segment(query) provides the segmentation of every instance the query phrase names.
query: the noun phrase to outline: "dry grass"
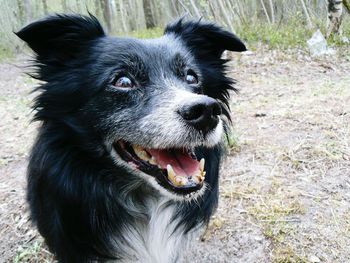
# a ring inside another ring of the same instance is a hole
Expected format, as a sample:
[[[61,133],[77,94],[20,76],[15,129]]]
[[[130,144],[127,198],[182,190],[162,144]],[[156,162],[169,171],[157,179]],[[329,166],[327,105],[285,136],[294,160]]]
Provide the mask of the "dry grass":
[[[35,241],[34,243],[30,243],[29,246],[25,247],[19,247],[16,252],[16,254],[13,259],[13,263],[18,263],[22,262],[35,263],[35,262],[46,263],[53,262],[53,259],[51,253],[43,246],[42,241]]]
[[[350,245],[349,226],[349,215],[350,161],[350,90],[348,86],[350,78],[346,72],[350,61],[340,59],[335,61],[325,58],[321,60],[311,60],[302,52],[291,59],[288,53],[279,53],[275,51],[266,56],[260,53],[255,58],[241,57],[232,75],[242,75],[241,69],[249,69],[249,79],[245,74],[240,78],[241,96],[234,102],[235,124],[240,151],[226,162],[230,170],[224,178],[222,189],[222,196],[235,207],[239,206],[239,211],[248,223],[257,225],[270,243],[267,248],[268,262],[344,262],[350,260],[348,253],[343,247]]]

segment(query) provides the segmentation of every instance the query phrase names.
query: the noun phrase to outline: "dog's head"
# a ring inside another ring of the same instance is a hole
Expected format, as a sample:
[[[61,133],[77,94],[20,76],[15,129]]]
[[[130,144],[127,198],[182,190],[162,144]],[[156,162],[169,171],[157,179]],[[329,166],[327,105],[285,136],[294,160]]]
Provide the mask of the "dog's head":
[[[199,147],[212,147],[219,143],[223,134],[225,119],[229,118],[228,104],[229,92],[232,87],[233,81],[225,76],[225,60],[220,58],[224,50],[243,52],[246,47],[236,36],[210,23],[180,20],[168,26],[161,38],[145,40],[106,36],[102,28],[96,18],[73,15],[55,15],[30,24],[17,33],[36,53],[37,78],[46,83],[39,87],[42,91],[35,102],[36,119],[46,122],[55,121],[70,127],[73,132],[82,127],[100,141],[87,139],[84,143],[95,143],[94,147],[103,149],[110,154],[116,165],[123,166],[133,173],[144,178],[162,192],[180,196],[191,194],[202,188],[205,180],[205,160],[196,160],[194,148]],[[81,138],[77,138],[78,145]]]

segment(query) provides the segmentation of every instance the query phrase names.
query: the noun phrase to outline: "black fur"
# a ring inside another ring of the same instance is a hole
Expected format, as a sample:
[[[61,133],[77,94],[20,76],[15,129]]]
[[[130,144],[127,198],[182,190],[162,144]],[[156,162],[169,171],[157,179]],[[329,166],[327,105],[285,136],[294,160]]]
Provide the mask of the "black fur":
[[[28,198],[32,218],[51,250],[60,262],[88,262],[122,258],[124,254],[121,244],[128,242],[123,238],[123,231],[133,225],[143,221],[146,225],[149,218],[145,198],[160,195],[145,183],[137,176],[132,174],[127,169],[117,165],[111,156],[111,145],[105,143],[107,137],[115,133],[119,136],[142,136],[147,141],[147,136],[132,124],[139,121],[140,116],[147,114],[153,106],[153,97],[160,95],[158,85],[163,81],[156,73],[164,59],[171,50],[177,48],[170,43],[163,49],[139,40],[107,37],[96,18],[76,15],[54,15],[26,26],[16,34],[29,45],[36,55],[35,65],[37,69],[33,76],[44,82],[36,89],[40,92],[35,101],[34,107],[36,111],[34,119],[41,122],[38,136],[31,153],[28,169]],[[244,51],[246,47],[236,36],[212,24],[179,20],[166,28],[165,35],[174,36],[194,58],[184,62],[199,70],[201,78],[200,92],[218,100],[224,105],[224,113],[229,119],[228,100],[234,81],[224,76],[226,60],[220,58],[223,50]],[[220,161],[223,151],[220,145],[210,148],[197,146],[196,153],[199,158],[205,157],[207,175],[205,179],[209,186],[203,197],[194,202],[169,201],[169,205],[177,206],[174,218],[179,218],[179,226],[187,232],[201,224],[207,223],[217,204],[218,198],[218,173]],[[116,92],[109,87],[117,71],[135,71],[134,75],[142,87],[148,87],[147,95],[143,89],[138,89],[127,92]],[[121,116],[113,124],[107,123],[107,117]],[[130,114],[128,110],[135,112],[135,116]],[[158,52],[162,54],[162,58],[157,57]],[[175,75],[169,69],[169,76]]]

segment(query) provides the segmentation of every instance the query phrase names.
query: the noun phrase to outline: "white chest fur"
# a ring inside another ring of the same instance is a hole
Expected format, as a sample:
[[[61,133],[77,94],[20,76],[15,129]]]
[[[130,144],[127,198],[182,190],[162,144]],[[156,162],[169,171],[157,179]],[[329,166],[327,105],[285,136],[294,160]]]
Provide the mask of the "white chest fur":
[[[193,238],[195,234],[193,231],[187,234],[184,234],[182,229],[177,228],[178,220],[173,220],[174,206],[167,204],[166,200],[158,201],[151,202],[149,206],[150,212],[150,219],[147,225],[141,224],[125,229],[124,236],[130,245],[123,247],[126,253],[131,256],[121,262],[126,263],[176,263],[180,262],[182,256],[185,252],[188,245]]]

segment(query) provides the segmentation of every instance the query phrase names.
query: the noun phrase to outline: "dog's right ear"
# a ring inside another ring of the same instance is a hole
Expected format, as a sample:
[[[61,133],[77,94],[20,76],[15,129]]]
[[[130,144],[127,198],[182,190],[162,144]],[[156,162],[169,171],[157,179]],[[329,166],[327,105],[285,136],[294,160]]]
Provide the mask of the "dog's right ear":
[[[26,42],[33,51],[37,54],[37,58],[39,62],[58,61],[64,61],[76,57],[78,53],[83,52],[84,48],[89,42],[105,35],[103,28],[94,16],[66,15],[53,15],[32,23],[15,33],[20,38]]]
[[[219,59],[224,51],[227,50],[231,51],[238,52],[246,51],[246,47],[242,41],[238,37],[232,33],[223,29],[215,24],[206,22],[198,21],[186,21],[182,18],[172,24],[167,25],[164,34],[172,34],[182,39],[185,43],[190,49],[193,53],[197,59],[203,59],[212,60]]]

